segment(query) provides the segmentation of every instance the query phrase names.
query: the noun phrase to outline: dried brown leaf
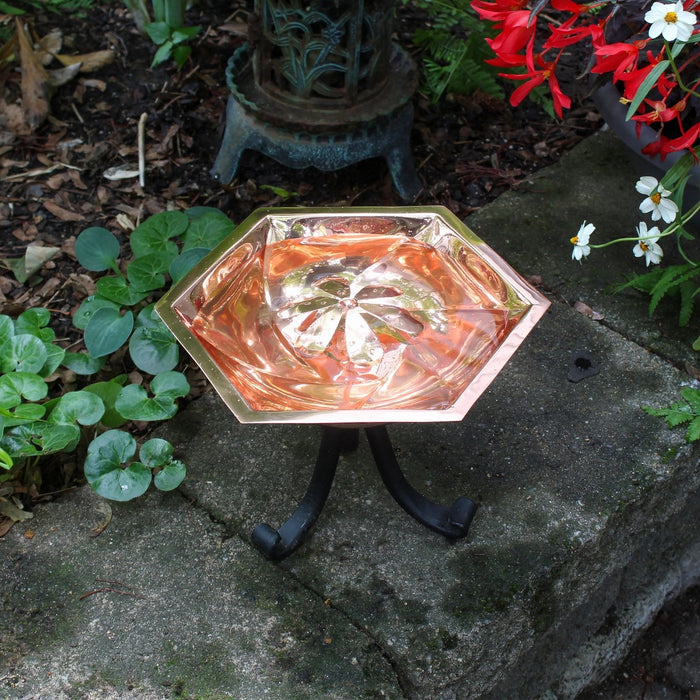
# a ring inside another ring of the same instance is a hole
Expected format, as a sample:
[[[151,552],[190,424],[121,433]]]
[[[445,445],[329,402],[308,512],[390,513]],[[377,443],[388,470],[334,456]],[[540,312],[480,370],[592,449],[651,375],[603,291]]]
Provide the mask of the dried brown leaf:
[[[116,57],[116,52],[112,50],[101,50],[84,54],[76,55],[56,54],[55,58],[65,66],[72,66],[76,64],[80,64],[79,72],[87,73],[96,71],[112,63]]]
[[[49,200],[43,202],[43,206],[52,214],[62,221],[83,221],[85,217],[81,214],[77,212],[67,210],[54,202]]]
[[[53,55],[61,50],[63,38],[61,29],[55,28],[36,42],[34,49],[38,59],[44,66],[48,66],[53,61]]]
[[[594,310],[590,307],[584,303],[580,301],[576,301],[574,304],[574,309],[583,315],[587,316],[593,320],[599,321],[604,319],[604,315]]]
[[[94,280],[89,275],[82,273],[71,273],[68,279],[68,283],[76,292],[86,297],[96,293],[96,285]]]
[[[51,87],[58,87],[67,83],[74,79],[80,70],[81,66],[79,63],[71,65],[58,69],[51,70],[47,72],[47,78]]]
[[[30,129],[34,130],[44,122],[50,113],[50,101],[51,89],[47,73],[34,51],[29,36],[20,21],[16,18],[16,33],[20,49],[22,103],[24,110],[26,122]]]

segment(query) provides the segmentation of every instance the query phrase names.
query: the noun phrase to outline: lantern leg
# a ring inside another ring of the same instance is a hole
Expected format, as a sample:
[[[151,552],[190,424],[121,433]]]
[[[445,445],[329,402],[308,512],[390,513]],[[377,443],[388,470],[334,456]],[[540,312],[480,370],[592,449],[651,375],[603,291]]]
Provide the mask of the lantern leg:
[[[404,477],[396,459],[386,426],[381,425],[365,428],[371,450],[381,477],[390,494],[405,511],[415,519],[427,527],[451,539],[459,539],[466,535],[477,508],[476,504],[468,498],[460,497],[448,508],[430,501],[415,490]]]
[[[343,450],[356,448],[359,430],[354,429],[325,427],[312,477],[306,493],[298,507],[289,519],[277,530],[264,523],[257,526],[253,531],[251,537],[252,543],[270,560],[281,560],[290,554],[300,545],[303,538],[316,521],[324,506],[330,491],[335,474],[340,454]]]

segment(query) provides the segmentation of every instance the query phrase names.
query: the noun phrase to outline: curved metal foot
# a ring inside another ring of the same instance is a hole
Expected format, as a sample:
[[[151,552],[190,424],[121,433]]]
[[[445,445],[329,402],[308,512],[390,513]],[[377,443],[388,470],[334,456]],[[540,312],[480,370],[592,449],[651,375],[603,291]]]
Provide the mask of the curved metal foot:
[[[314,525],[324,506],[331,488],[340,454],[348,441],[348,429],[327,427],[324,430],[313,474],[306,493],[299,506],[288,520],[277,530],[264,523],[257,526],[253,531],[251,537],[253,544],[270,560],[281,560],[293,552],[300,544],[307,531]]]
[[[427,527],[451,539],[461,538],[466,535],[477,508],[476,504],[468,498],[460,497],[448,508],[430,501],[415,490],[405,478],[397,462],[386,427],[382,425],[365,428],[371,450],[381,477],[389,492],[397,502],[407,513]]]

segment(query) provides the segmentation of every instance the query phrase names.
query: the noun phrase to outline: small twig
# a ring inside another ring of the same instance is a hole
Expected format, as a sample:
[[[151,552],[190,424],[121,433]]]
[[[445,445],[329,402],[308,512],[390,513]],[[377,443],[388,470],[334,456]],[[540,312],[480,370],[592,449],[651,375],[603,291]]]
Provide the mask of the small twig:
[[[139,183],[142,188],[145,187],[145,171],[146,167],[145,158],[145,127],[148,115],[144,112],[139,118],[138,127],[138,147],[139,169]]]
[[[116,593],[121,595],[125,595],[141,599],[145,599],[147,597],[127,590],[122,590],[109,586],[98,588],[80,596],[79,600],[83,600],[97,593],[106,592]],[[101,579],[95,579],[96,582],[100,582],[114,584],[121,586],[125,586],[126,585],[117,581],[112,581]]]
[[[76,107],[74,102],[71,102],[71,106],[73,110],[81,124],[85,123],[83,118],[82,116]]]

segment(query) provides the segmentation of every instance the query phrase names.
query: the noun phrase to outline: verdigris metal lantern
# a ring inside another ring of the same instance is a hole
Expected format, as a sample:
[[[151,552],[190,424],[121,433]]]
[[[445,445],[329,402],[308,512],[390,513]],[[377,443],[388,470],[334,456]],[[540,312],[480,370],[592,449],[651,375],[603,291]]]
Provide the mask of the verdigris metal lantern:
[[[410,136],[413,119],[411,99],[417,82],[415,65],[407,54],[391,40],[393,20],[393,0],[359,0],[355,2],[336,0],[256,0],[254,18],[249,27],[249,42],[234,53],[228,64],[226,77],[229,93],[224,139],[211,174],[224,182],[231,182],[237,171],[241,154],[246,149],[256,150],[289,167],[298,168],[313,166],[325,171],[335,170],[369,158],[384,157],[396,187],[403,200],[411,200],[421,188],[411,157]]]
[[[550,303],[444,207],[413,207],[409,208],[295,209],[257,210],[156,304],[157,312],[203,370],[236,417],[243,423],[313,423],[327,426],[311,484],[299,510],[277,531],[264,524],[255,529],[253,540],[271,559],[290,553],[320,513],[331,486],[341,448],[357,442],[358,425],[364,427],[379,471],[391,494],[416,520],[453,539],[465,536],[476,507],[471,500],[459,497],[449,509],[429,501],[406,483],[394,456],[385,423],[461,420],[545,312]]]

